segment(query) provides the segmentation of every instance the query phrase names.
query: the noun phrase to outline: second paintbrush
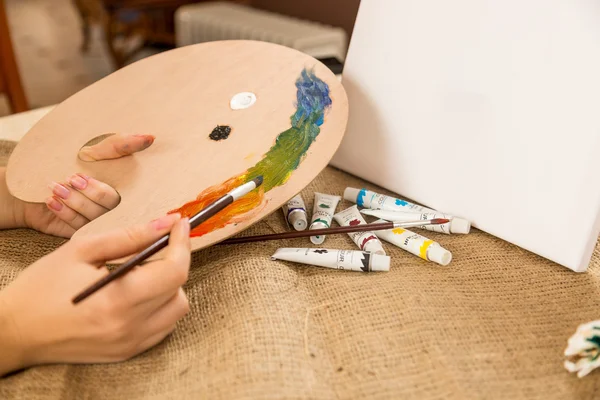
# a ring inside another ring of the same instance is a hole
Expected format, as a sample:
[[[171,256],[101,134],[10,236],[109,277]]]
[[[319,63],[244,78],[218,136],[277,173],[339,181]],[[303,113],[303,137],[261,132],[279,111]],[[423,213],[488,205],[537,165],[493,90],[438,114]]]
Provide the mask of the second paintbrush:
[[[316,235],[326,235],[369,231],[386,230],[400,228],[404,228],[419,227],[427,225],[435,225],[449,223],[448,219],[439,218],[430,220],[421,220],[409,222],[392,222],[368,224],[320,229],[273,234],[241,237],[231,238],[219,243],[221,245],[227,245],[285,239],[315,236]]]

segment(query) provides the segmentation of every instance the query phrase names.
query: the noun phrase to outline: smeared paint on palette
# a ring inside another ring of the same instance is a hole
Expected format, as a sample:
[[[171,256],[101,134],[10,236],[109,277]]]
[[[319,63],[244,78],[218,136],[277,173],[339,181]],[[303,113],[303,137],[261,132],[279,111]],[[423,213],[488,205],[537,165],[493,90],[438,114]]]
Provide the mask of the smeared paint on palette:
[[[326,111],[331,107],[332,103],[329,92],[329,86],[315,75],[313,71],[304,68],[296,82],[297,94],[296,112],[291,116],[291,127],[277,136],[275,143],[259,162],[238,176],[233,177],[222,183],[208,188],[200,193],[195,200],[189,202],[169,213],[179,212],[184,216],[190,217],[208,205],[234,188],[260,175],[264,177],[264,183],[259,189],[232,204],[217,215],[211,218],[191,232],[191,237],[198,237],[223,227],[228,224],[241,222],[250,218],[260,211],[267,203],[263,201],[265,193],[278,186],[285,184],[300,164],[306,155],[308,150],[319,134],[320,126],[324,123]]]

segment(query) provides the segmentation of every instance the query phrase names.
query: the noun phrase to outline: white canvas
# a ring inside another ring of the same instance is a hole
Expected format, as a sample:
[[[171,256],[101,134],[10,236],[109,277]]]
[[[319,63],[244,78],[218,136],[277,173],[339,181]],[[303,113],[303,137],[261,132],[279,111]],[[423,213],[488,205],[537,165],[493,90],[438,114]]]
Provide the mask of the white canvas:
[[[432,208],[469,219],[478,228],[579,272],[586,270],[600,230],[600,3],[593,0],[457,0],[453,1],[391,0],[362,1],[343,75],[343,82],[350,100],[350,117],[347,134],[331,164]]]

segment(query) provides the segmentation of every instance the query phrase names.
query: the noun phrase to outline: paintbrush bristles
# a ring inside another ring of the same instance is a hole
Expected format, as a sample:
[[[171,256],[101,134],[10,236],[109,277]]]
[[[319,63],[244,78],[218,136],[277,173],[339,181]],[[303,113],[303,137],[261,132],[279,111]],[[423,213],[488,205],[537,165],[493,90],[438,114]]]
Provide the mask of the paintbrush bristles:
[[[450,222],[450,220],[448,219],[439,218],[435,218],[431,220],[432,224],[435,225],[440,224],[444,224]]]
[[[255,182],[256,187],[259,187],[263,182],[263,176],[261,175],[253,179],[254,184]]]

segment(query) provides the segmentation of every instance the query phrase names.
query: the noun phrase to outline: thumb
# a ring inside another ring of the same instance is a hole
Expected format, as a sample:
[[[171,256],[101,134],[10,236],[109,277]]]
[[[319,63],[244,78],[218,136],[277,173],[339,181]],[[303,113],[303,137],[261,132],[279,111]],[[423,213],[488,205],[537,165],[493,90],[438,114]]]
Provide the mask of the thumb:
[[[153,144],[155,138],[151,135],[127,135],[115,134],[108,137],[95,145],[83,147],[79,152],[79,158],[83,161],[97,161],[124,157],[143,150],[149,147]]]
[[[169,214],[149,223],[133,226],[79,239],[72,240],[73,245],[78,247],[76,251],[81,258],[91,263],[101,263],[112,260],[131,255],[142,250],[166,234],[170,232],[173,227],[181,218],[180,214]]]

